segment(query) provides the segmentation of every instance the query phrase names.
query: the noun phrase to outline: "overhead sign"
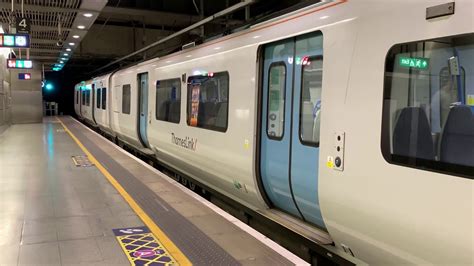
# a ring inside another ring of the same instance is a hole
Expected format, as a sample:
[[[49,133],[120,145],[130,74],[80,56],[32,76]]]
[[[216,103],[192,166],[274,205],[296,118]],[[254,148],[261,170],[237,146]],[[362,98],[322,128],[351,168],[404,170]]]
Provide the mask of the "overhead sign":
[[[18,75],[18,79],[21,80],[31,80],[31,73],[19,73]]]
[[[425,70],[429,68],[429,59],[427,58],[420,58],[404,57],[400,57],[399,60],[399,65],[402,67],[413,68],[418,69]]]
[[[30,46],[30,36],[27,34],[0,34],[0,47],[11,48],[29,48]]]
[[[30,32],[31,24],[31,20],[28,18],[23,17],[21,18],[17,18],[16,21],[16,30],[18,33],[22,33],[29,34]]]
[[[7,62],[7,68],[27,69],[31,69],[33,66],[33,65],[31,60],[13,59],[8,59]]]

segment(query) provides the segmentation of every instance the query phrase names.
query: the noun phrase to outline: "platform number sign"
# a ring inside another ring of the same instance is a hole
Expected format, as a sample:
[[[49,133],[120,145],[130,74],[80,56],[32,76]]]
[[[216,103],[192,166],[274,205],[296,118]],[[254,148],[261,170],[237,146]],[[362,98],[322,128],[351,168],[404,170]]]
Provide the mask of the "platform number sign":
[[[17,18],[16,23],[17,34],[18,33],[24,33],[29,34],[30,32],[31,24],[31,20],[28,18],[23,17],[21,18]]]

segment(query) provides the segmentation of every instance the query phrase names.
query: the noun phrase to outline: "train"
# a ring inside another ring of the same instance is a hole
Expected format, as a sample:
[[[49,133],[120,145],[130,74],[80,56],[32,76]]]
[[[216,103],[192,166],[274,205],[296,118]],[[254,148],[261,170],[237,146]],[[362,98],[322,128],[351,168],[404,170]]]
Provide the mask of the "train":
[[[388,265],[423,264],[470,265],[474,262],[474,29],[474,2],[470,0],[445,1],[441,0],[392,1],[330,0],[314,4],[191,48],[146,61],[80,82],[75,87],[75,113],[86,123],[143,152],[154,155],[157,160],[242,205],[293,229],[298,228],[319,245],[330,246],[342,254],[370,264]]]

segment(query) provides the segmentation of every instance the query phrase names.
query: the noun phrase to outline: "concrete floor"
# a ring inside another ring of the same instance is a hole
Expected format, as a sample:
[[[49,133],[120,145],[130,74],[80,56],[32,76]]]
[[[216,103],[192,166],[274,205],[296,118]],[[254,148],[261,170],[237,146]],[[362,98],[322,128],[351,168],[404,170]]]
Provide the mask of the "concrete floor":
[[[113,233],[112,229],[143,226],[142,222],[117,191],[96,167],[83,168],[75,166],[70,156],[85,155],[56,119],[46,119],[43,124],[13,125],[0,136],[0,265],[131,265]],[[137,191],[127,190],[132,197],[143,197],[146,190],[155,196],[147,195],[147,199],[154,198],[167,208],[163,211],[159,208],[145,209],[158,225],[168,218],[173,226],[166,226],[161,228],[182,251],[192,249],[188,256],[200,254],[193,263],[206,265],[220,256],[204,255],[207,247],[214,247],[211,251],[223,250],[219,254],[228,254],[237,265],[280,265],[305,264],[301,260],[280,247],[275,243],[263,243],[264,236],[241,228],[246,227],[233,217],[225,219],[210,207],[209,203],[201,201],[163,174],[150,169],[121,151],[113,144],[69,117],[60,118],[94,156],[117,178],[126,173],[125,181],[135,180],[132,187],[142,187]],[[185,228],[175,228],[177,224],[186,224]],[[152,206],[150,202],[145,202],[143,206]],[[175,212],[174,217],[167,217]]]
[[[13,125],[0,136],[0,265],[30,264],[57,265],[77,264],[118,265],[131,265],[126,258],[111,229],[143,225],[141,221],[117,192],[95,167],[85,168],[77,168],[72,162],[70,155],[82,155],[83,153],[58,123],[52,121],[42,124]]]

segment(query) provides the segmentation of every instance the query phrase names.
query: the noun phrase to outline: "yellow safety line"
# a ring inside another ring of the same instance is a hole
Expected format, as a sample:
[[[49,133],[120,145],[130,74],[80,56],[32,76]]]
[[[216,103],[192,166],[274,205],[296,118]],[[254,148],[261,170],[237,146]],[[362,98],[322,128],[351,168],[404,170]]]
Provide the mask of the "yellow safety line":
[[[150,230],[159,240],[163,245],[163,246],[169,253],[178,263],[180,265],[186,266],[192,264],[186,256],[181,251],[153,221],[128,193],[105,168],[87,149],[59,118],[55,117],[61,124],[65,130],[77,144],[86,154],[89,158],[91,162],[93,162],[98,169],[108,180],[116,189],[127,202],[137,215],[139,216],[146,226],[148,226]]]

